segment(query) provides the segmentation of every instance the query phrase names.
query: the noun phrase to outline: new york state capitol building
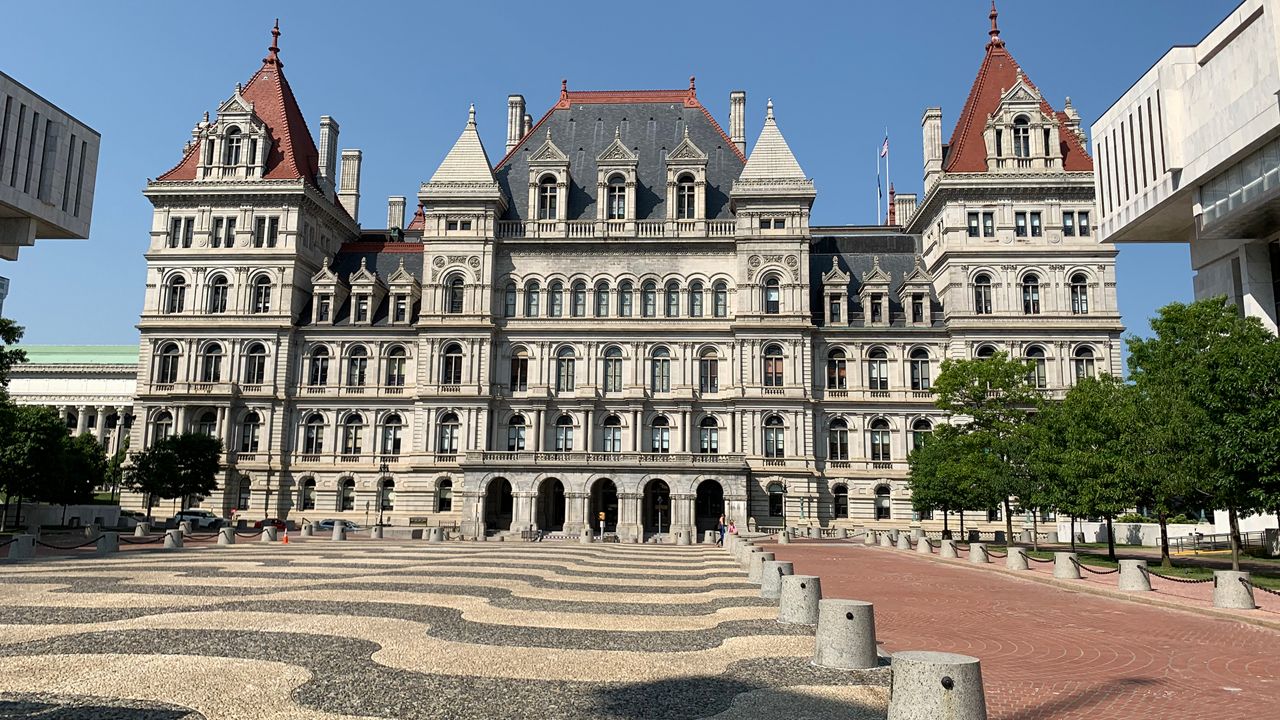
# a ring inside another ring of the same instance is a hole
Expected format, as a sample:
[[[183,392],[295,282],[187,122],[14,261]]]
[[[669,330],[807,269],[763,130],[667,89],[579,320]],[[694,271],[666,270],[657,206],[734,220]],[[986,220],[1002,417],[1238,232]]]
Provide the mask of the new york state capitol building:
[[[154,208],[131,439],[134,450],[181,430],[211,433],[227,446],[220,492],[193,501],[218,513],[301,518],[382,516],[390,524],[454,525],[467,534],[529,529],[575,532],[604,512],[607,530],[625,538],[712,527],[722,512],[740,524],[837,526],[912,519],[905,458],[922,436],[944,420],[928,390],[943,358],[974,358],[1002,351],[1036,361],[1035,382],[1059,395],[1080,376],[1121,370],[1113,251],[1093,235],[1094,175],[1078,113],[1054,109],[1008,53],[992,15],[990,37],[975,83],[947,142],[940,108],[923,112],[924,194],[895,196],[887,226],[812,227],[809,212],[817,191],[783,137],[786,108],[769,105],[755,144],[746,143],[746,93],[732,93],[727,126],[718,123],[690,85],[682,90],[576,91],[563,84],[558,102],[534,123],[520,95],[509,97],[506,147],[491,155],[481,142],[473,109],[455,144],[421,187],[408,223],[405,198],[390,198],[385,230],[358,224],[361,153],[338,149],[338,122],[321,116],[316,143],[285,77],[276,41],[258,71],[197,125],[179,163],[145,187]]]

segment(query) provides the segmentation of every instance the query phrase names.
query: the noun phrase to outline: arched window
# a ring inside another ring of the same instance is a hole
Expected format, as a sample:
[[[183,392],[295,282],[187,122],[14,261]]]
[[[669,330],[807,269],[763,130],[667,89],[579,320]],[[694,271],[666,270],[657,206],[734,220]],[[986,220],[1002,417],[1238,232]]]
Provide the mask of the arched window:
[[[608,282],[600,282],[595,289],[595,317],[607,317],[610,313],[610,287]]]
[[[868,389],[875,391],[887,391],[889,386],[888,381],[888,367],[887,352],[882,348],[874,348],[868,352],[867,367]]]
[[[155,382],[161,384],[171,384],[177,382],[179,374],[179,365],[181,354],[178,346],[174,343],[166,343],[161,349],[157,357],[155,377]]]
[[[727,285],[724,281],[715,283],[713,287],[713,313],[715,317],[722,318],[727,317],[728,294]]]
[[[719,358],[715,348],[708,348],[703,351],[699,360],[699,387],[701,393],[719,393],[718,374]]]
[[[403,423],[401,416],[394,413],[388,415],[383,419],[380,448],[383,455],[396,456],[400,455],[402,445]]]
[[[764,453],[766,458],[785,458],[785,428],[782,418],[777,415],[770,415],[764,422]]]
[[[607,185],[607,217],[611,220],[621,220],[626,218],[626,189],[624,177],[618,173],[609,177]]]
[[[930,357],[928,351],[922,348],[916,348],[911,351],[910,356],[911,384],[912,390],[919,391],[929,390],[931,386]]]
[[[339,497],[339,511],[353,511],[355,508],[355,483],[353,479],[348,478],[341,481]]]
[[[765,347],[763,355],[763,383],[765,387],[782,387],[784,383],[784,358],[781,346],[776,344],[771,344]]]
[[[403,387],[406,383],[407,351],[403,347],[395,346],[388,351],[386,362],[385,385],[389,387]]]
[[[1088,278],[1082,273],[1076,273],[1071,276],[1070,281],[1071,305],[1073,314],[1081,315],[1089,313],[1088,284]]]
[[[438,424],[436,450],[437,454],[455,455],[458,451],[458,440],[460,424],[457,415],[450,412],[441,416]]]
[[[832,350],[828,353],[827,368],[827,389],[834,390],[847,390],[847,362],[845,350],[837,348]]]
[[[573,419],[568,415],[561,415],[557,420],[555,426],[555,452],[572,452],[574,448],[573,425]]]
[[[643,283],[642,290],[642,317],[654,317],[656,313],[657,292],[656,283],[650,281]]]
[[[602,451],[614,453],[622,451],[622,432],[621,421],[619,417],[615,415],[611,415],[605,419],[603,426],[603,430]]]
[[[181,276],[175,276],[168,282],[166,293],[167,294],[165,307],[168,314],[175,314],[182,313],[185,308],[185,301],[187,286],[186,280]]]
[[[259,385],[264,383],[267,363],[267,353],[265,347],[260,343],[255,342],[248,345],[244,354],[243,382],[247,385]]]
[[[765,314],[780,314],[780,286],[778,278],[774,275],[765,280],[764,287],[764,310]]]
[[[975,314],[984,315],[992,313],[992,296],[991,279],[989,275],[984,273],[977,275],[974,279],[974,310]]]
[[[393,479],[389,478],[383,478],[379,484],[379,491],[380,509],[383,511],[393,511],[395,508],[395,483]]]
[[[785,511],[785,490],[781,483],[769,483],[767,488],[769,511],[769,517],[784,517]]]
[[[523,415],[514,415],[509,420],[507,426],[507,439],[508,451],[514,452],[525,450],[526,424]]]
[[[678,317],[680,308],[679,287],[677,283],[673,281],[666,284],[665,291],[665,317]]]
[[[699,430],[699,452],[705,454],[718,454],[718,423],[715,417],[711,416],[707,416],[700,421]]]
[[[696,210],[696,189],[693,176],[689,174],[681,174],[677,179],[676,193],[677,219],[695,219],[697,215]]]
[[[464,284],[463,279],[460,275],[455,275],[448,281],[446,312],[450,314],[460,314],[463,312],[464,300]]]
[[[622,361],[622,351],[616,346],[611,346],[605,350],[603,361],[604,393],[611,393],[621,392],[623,387]]]
[[[517,291],[514,283],[508,283],[504,290],[504,317],[511,318],[516,317],[517,309]]]
[[[261,428],[261,420],[259,416],[256,412],[249,412],[244,417],[241,424],[241,428],[239,448],[239,452],[244,453],[255,453],[259,451],[259,440]]]
[[[441,385],[457,386],[461,384],[463,364],[462,349],[458,343],[450,343],[445,347],[442,358],[441,371]]]
[[[571,347],[562,347],[557,351],[556,372],[556,392],[572,392],[575,388],[576,357]]]
[[[1087,346],[1082,346],[1075,351],[1073,358],[1074,375],[1077,381],[1086,378],[1091,378],[1095,376],[1095,355],[1093,349]]]
[[[975,352],[975,358],[980,359],[988,359],[993,357],[996,351],[993,345],[981,345]]]
[[[221,381],[222,373],[223,350],[221,345],[217,343],[210,343],[204,347],[201,353],[201,370],[200,375],[202,383],[217,383]]]
[[[306,420],[304,426],[303,453],[309,455],[320,455],[324,449],[325,423],[323,416],[318,413],[313,413]]]
[[[703,317],[703,301],[704,287],[701,282],[695,281],[689,285],[689,317]]]
[[[1047,387],[1047,364],[1045,351],[1042,347],[1036,346],[1031,346],[1026,351],[1026,360],[1031,366],[1028,376],[1028,381],[1034,388],[1043,389]]]
[[[1022,281],[1022,290],[1023,310],[1025,315],[1035,315],[1040,314],[1040,288],[1038,275],[1032,273],[1025,275]]]
[[[265,275],[259,275],[254,281],[252,287],[251,312],[255,314],[262,314],[269,313],[271,309],[271,281],[269,277]]]
[[[541,177],[538,184],[538,196],[537,219],[542,220],[558,220],[558,190],[556,180],[553,175],[548,174]]]
[[[923,418],[919,418],[914,421],[911,428],[912,444],[912,449],[918,449],[927,441],[933,430],[931,422]]]
[[[549,317],[560,317],[563,313],[563,283],[556,281],[550,284],[548,290],[548,313]]]
[[[452,481],[449,479],[442,479],[437,488],[437,493],[436,508],[437,512],[451,512],[453,495]]]
[[[670,453],[670,424],[668,419],[664,416],[656,416],[652,422],[651,429],[651,452],[656,453]]]
[[[153,442],[162,440],[173,434],[173,415],[168,411],[162,411],[156,415],[153,421],[152,432],[152,436]]]
[[[322,346],[313,349],[310,356],[309,365],[308,384],[311,386],[323,386],[327,385],[330,359],[328,349]]]
[[[538,317],[540,312],[540,285],[537,281],[532,281],[527,284],[525,291],[525,316],[532,318]]]
[[[891,519],[890,488],[885,485],[880,485],[874,491],[875,501],[874,499],[875,517],[876,520],[886,520]]]
[[[348,357],[346,383],[347,387],[363,387],[367,384],[368,366],[368,350],[363,346],[356,346],[350,350]]]
[[[304,511],[315,509],[316,491],[316,482],[314,478],[308,478],[303,481],[301,486],[300,509]]]
[[[211,314],[221,314],[226,312],[228,304],[229,294],[229,285],[225,276],[219,274],[214,276],[209,283],[208,312]]]
[[[362,416],[357,413],[353,413],[344,420],[343,427],[343,433],[342,454],[348,456],[358,456],[362,454],[363,449],[364,421]]]
[[[528,369],[529,363],[528,352],[522,348],[515,350],[512,354],[510,363],[509,384],[511,392],[527,392],[529,372]]]
[[[632,283],[628,281],[624,281],[619,285],[618,298],[618,315],[621,317],[631,317],[633,314],[633,304],[634,288]]]
[[[210,411],[206,411],[200,415],[195,428],[196,433],[205,435],[211,437],[217,436],[217,424],[216,415]]]
[[[836,518],[849,518],[848,503],[848,488],[844,485],[837,485],[833,491],[833,516]]]
[[[892,462],[891,443],[891,431],[888,422],[883,419],[875,419],[870,424],[870,454],[872,462]]]
[[[239,480],[238,497],[238,509],[249,509],[251,505],[252,489],[252,485],[251,478],[246,475],[242,475]]]
[[[585,283],[581,281],[576,281],[572,287],[572,302],[570,312],[573,317],[585,317],[587,309],[587,292]]]
[[[241,161],[242,135],[241,130],[237,127],[232,126],[226,130],[224,138],[224,145],[223,164],[229,166],[234,166],[239,165]]]
[[[1025,116],[1019,116],[1014,120],[1013,127],[1013,149],[1015,157],[1022,158],[1029,158],[1031,154],[1030,151],[1030,145],[1029,118]]]
[[[835,461],[847,461],[849,457],[848,432],[847,422],[841,418],[837,418],[831,421],[828,430],[828,459]]]
[[[655,393],[670,393],[670,376],[671,370],[670,351],[665,347],[658,347],[652,352],[651,367],[651,390]]]

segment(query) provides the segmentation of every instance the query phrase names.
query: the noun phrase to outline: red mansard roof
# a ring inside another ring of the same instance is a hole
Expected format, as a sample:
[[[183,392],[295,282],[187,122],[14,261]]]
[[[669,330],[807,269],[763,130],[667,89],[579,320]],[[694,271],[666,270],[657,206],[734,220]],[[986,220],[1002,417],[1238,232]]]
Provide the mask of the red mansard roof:
[[[264,179],[306,180],[314,186],[319,168],[318,151],[293,93],[282,71],[277,42],[279,33],[278,22],[272,32],[273,40],[262,66],[241,90],[241,96],[253,104],[254,112],[268,128],[273,140],[266,162]],[[194,142],[177,166],[160,176],[159,181],[187,181],[196,179],[199,147]]]
[[[992,2],[990,39],[986,47],[986,55],[953,132],[944,168],[945,172],[983,172],[988,171],[984,135],[986,122],[998,107],[1004,92],[1014,87],[1020,73],[1028,86],[1035,87],[1008,51],[1000,37],[996,22],[997,12]],[[1046,100],[1041,99],[1041,111],[1058,119],[1058,131],[1065,171],[1093,171],[1093,163],[1077,135],[1067,127],[1065,114],[1054,110]]]

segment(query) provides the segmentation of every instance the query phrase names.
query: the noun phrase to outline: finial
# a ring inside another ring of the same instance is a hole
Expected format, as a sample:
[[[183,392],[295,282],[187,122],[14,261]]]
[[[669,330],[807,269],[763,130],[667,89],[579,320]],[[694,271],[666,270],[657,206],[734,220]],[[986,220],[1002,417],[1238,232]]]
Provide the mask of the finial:
[[[274,64],[283,66],[279,59],[279,53],[278,40],[280,33],[278,17],[271,32],[272,36],[272,42],[268,49],[268,57],[264,58],[264,63]]]
[[[561,85],[561,98],[566,98],[568,93],[567,88],[567,79],[562,78]]]
[[[688,123],[683,123],[683,136],[686,140],[689,136],[689,128]]]
[[[873,270],[880,270],[879,255],[873,255]]]
[[[360,266],[361,270],[367,269],[366,268],[367,257],[361,257]]]
[[[992,0],[991,10],[989,15],[991,26],[989,33],[990,37],[989,46],[1000,47],[1004,45],[1000,37],[1000,33],[997,22],[998,16],[995,0]]]
[[[774,120],[773,107],[773,103],[771,98],[769,98],[767,104],[766,120]]]
[[[235,90],[236,94],[240,94],[242,91],[243,87],[241,83],[237,81],[236,85],[236,89]]]
[[[689,79],[689,91],[691,95],[696,95],[695,76],[691,75]]]
[[[210,119],[209,112],[206,110],[203,115],[203,123],[208,124]],[[1070,104],[1069,97],[1068,99],[1068,105]]]
[[[474,103],[471,103],[469,108],[468,121],[468,125],[473,127],[476,123],[475,116],[475,110]]]
[[[615,139],[619,139],[620,137],[620,125],[615,127]]]

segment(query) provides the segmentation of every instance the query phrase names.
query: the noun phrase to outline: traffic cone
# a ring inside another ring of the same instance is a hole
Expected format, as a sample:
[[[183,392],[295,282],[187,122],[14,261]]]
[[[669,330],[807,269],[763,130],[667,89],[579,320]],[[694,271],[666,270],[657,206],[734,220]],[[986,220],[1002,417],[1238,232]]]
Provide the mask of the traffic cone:
[[[286,529],[284,532],[282,542],[284,544],[289,544],[288,530]]]

